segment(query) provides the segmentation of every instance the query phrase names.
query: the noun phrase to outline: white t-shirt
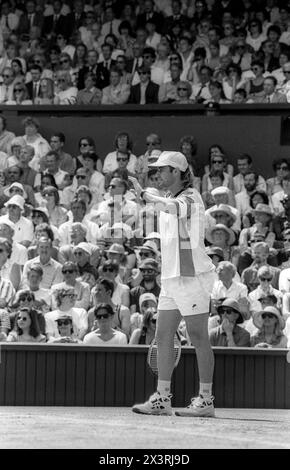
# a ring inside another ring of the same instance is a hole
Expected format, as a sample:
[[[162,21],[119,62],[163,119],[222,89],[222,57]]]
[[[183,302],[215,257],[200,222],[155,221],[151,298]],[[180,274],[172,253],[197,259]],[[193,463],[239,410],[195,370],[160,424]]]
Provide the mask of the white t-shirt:
[[[107,173],[115,171],[118,167],[117,158],[117,151],[115,151],[107,154],[104,161],[103,169],[103,173]],[[129,162],[127,166],[127,170],[132,173],[136,172],[135,171],[135,166],[137,161],[137,157],[133,154],[130,154]]]
[[[80,332],[88,329],[88,315],[86,309],[74,307],[67,311],[56,310],[49,312],[45,314],[46,328],[46,333],[50,336],[52,336],[56,338],[60,336],[58,330],[57,326],[56,319],[64,315],[67,315],[72,317],[74,333],[79,337]]]
[[[125,334],[119,331],[115,330],[114,329],[114,334],[112,338],[110,340],[106,341],[102,340],[98,334],[97,333],[98,330],[96,330],[90,333],[89,333],[84,337],[83,342],[84,344],[89,345],[93,345],[95,346],[100,345],[102,346],[107,345],[111,346],[112,345],[116,345],[127,344],[127,338]]]

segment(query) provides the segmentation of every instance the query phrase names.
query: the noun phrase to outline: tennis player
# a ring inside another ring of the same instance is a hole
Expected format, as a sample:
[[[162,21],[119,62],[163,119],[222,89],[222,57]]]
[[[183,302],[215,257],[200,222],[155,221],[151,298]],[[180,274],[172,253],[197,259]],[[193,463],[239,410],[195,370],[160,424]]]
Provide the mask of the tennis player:
[[[158,313],[156,335],[158,354],[157,358],[158,372],[158,379],[157,390],[145,403],[134,405],[132,410],[137,413],[155,415],[172,415],[171,397],[171,378],[174,366],[174,336],[182,317],[184,318],[189,336],[196,351],[199,375],[199,395],[191,400],[190,406],[175,413],[180,416],[215,416],[212,392],[212,383],[214,364],[214,356],[210,345],[208,333],[208,325],[210,294],[216,277],[214,265],[205,252],[204,239],[204,207],[200,194],[192,187],[190,170],[186,158],[182,153],[173,151],[163,151],[157,161],[149,166],[158,168],[160,181],[163,189],[168,191],[168,197],[160,197],[142,189],[135,177],[129,177],[136,192],[145,202],[154,204],[159,213],[160,221],[161,251],[161,289],[158,306]]]

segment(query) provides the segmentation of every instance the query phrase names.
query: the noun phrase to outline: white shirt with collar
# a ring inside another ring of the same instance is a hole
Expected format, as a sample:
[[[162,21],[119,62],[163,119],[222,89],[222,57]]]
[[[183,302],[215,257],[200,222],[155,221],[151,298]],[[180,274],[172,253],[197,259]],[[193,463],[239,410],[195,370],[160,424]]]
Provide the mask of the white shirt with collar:
[[[246,298],[248,294],[248,290],[246,285],[240,282],[233,281],[230,287],[226,289],[226,287],[221,280],[216,280],[218,281],[215,281],[211,295],[211,299],[231,298],[235,300],[238,300],[242,298]]]
[[[18,222],[14,222],[15,226],[15,230],[13,239],[14,241],[19,243],[25,241],[23,240],[31,241],[33,240],[34,232],[33,224],[32,224],[31,220],[30,220],[25,217],[21,216]],[[0,224],[1,222],[5,223],[5,221],[9,220],[9,218],[8,214],[5,215],[0,217]]]

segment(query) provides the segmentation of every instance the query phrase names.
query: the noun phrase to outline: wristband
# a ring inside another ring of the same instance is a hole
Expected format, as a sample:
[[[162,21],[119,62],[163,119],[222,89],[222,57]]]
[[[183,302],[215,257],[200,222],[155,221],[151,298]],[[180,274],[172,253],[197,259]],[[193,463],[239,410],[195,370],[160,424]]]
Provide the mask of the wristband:
[[[144,194],[146,191],[147,190],[142,190],[140,194],[140,198],[143,199]]]

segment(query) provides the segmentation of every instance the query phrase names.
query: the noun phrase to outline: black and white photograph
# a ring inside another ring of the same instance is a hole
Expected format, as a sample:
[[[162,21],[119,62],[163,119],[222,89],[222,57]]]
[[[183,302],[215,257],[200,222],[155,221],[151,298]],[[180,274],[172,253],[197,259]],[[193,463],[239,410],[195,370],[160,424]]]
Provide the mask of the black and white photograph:
[[[216,464],[221,449],[228,464],[239,456],[231,451],[252,451],[245,457],[266,464],[271,452],[290,449],[290,0],[0,0],[0,455],[19,465],[28,460],[27,450],[41,461],[135,470],[147,465],[192,468],[199,458]]]

